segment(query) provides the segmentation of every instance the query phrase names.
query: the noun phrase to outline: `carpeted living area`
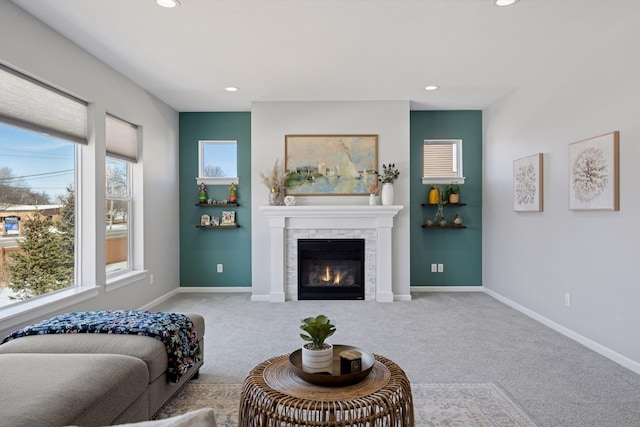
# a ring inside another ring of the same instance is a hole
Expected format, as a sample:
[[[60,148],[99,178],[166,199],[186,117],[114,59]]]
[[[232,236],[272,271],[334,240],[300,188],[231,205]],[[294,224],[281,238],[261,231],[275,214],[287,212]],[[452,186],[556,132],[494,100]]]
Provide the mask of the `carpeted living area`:
[[[181,293],[152,308],[163,311],[196,312],[203,316],[207,324],[207,337],[204,351],[206,362],[200,371],[199,383],[241,384],[253,367],[269,358],[294,351],[302,345],[299,327],[301,319],[312,315],[325,314],[336,321],[337,331],[330,339],[331,343],[354,345],[391,359],[402,368],[413,386],[420,384],[494,384],[539,427],[594,426],[638,427],[640,422],[640,376],[483,293],[414,293],[412,301],[386,304],[362,301],[290,301],[283,303],[251,302],[249,293],[241,294]]]
[[[452,384],[412,384],[412,389],[416,427],[442,426],[489,427],[531,427],[537,425],[497,385],[492,383],[462,384],[450,383]],[[236,427],[238,423],[238,410],[242,384],[219,384],[203,383],[196,380],[188,383],[160,412],[156,418],[161,419],[185,413],[189,411],[207,407],[215,408],[217,427]]]

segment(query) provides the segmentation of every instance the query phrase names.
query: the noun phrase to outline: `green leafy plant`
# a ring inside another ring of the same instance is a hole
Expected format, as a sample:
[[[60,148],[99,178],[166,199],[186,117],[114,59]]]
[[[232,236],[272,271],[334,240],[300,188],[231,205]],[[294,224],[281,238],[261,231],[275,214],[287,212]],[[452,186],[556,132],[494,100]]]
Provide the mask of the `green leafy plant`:
[[[460,194],[460,189],[459,185],[452,183],[453,184],[449,184],[446,191],[447,197],[452,194]]]
[[[302,325],[300,325],[300,329],[304,330],[306,334],[301,333],[300,336],[303,340],[311,342],[312,348],[318,350],[323,349],[325,339],[334,334],[336,330],[335,324],[325,315],[319,315],[315,317],[309,317],[302,320]]]

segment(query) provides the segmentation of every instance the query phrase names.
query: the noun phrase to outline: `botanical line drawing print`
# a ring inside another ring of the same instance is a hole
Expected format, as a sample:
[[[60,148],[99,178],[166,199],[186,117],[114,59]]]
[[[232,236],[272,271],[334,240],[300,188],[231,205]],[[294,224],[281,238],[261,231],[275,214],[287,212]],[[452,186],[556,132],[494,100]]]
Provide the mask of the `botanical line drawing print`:
[[[536,174],[532,163],[524,166],[519,167],[516,174],[516,188],[515,190],[518,204],[531,204],[535,201],[536,189]]]
[[[577,156],[572,168],[572,180],[575,196],[580,201],[587,202],[597,198],[606,188],[609,182],[607,161],[603,149],[595,147],[591,147],[586,149]]]

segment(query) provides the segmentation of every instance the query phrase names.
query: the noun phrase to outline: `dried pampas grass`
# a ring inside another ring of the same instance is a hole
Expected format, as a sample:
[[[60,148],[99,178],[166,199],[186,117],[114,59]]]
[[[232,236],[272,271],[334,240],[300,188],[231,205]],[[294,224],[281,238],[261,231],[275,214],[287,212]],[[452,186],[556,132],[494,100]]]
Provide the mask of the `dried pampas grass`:
[[[284,170],[280,168],[279,159],[276,160],[272,169],[268,175],[261,173],[261,177],[266,187],[270,189],[279,189],[287,186],[287,182],[288,174]]]

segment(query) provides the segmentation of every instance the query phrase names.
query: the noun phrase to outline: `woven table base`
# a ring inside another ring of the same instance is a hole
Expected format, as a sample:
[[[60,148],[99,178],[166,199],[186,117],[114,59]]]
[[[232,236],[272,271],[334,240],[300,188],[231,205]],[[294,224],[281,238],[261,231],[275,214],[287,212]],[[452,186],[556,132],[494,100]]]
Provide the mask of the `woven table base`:
[[[244,382],[241,397],[239,416],[239,426],[254,427],[262,427],[303,426],[307,427],[328,426],[414,426],[413,405],[410,384],[404,372],[397,364],[379,355],[375,355],[376,362],[370,374],[362,381],[356,384],[340,387],[327,387],[310,384],[297,377],[290,366],[288,354],[269,359],[254,368]]]

